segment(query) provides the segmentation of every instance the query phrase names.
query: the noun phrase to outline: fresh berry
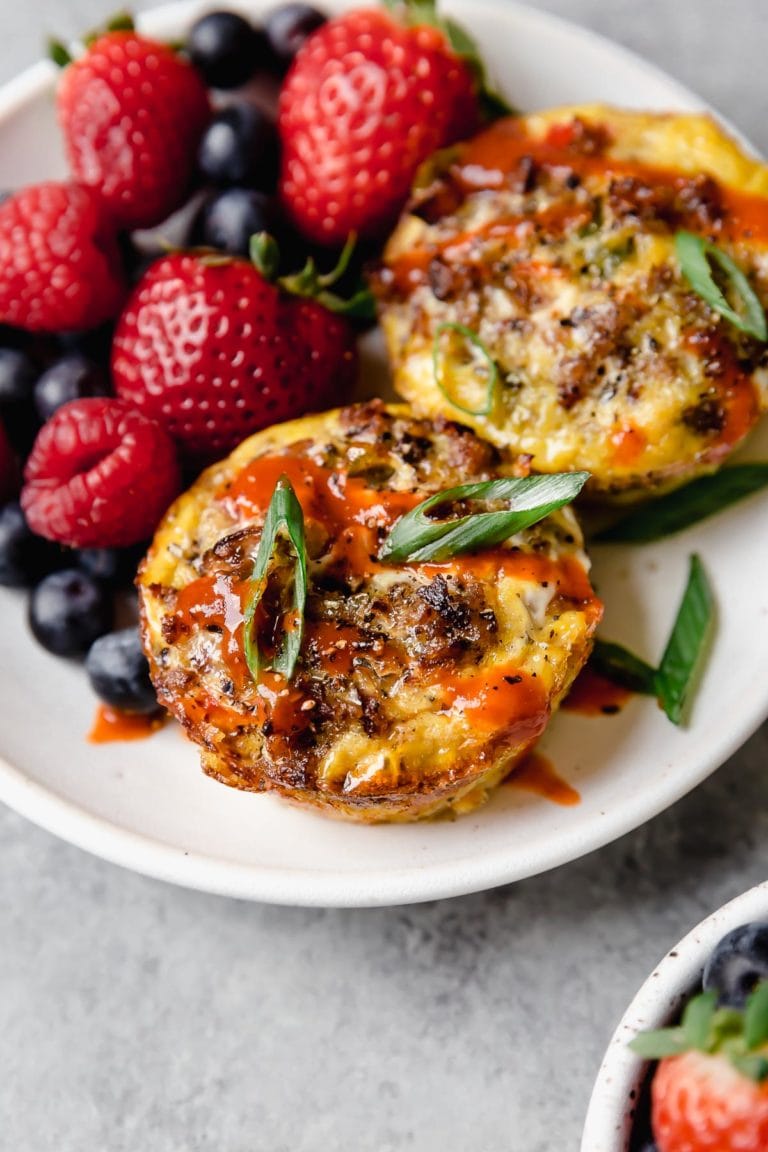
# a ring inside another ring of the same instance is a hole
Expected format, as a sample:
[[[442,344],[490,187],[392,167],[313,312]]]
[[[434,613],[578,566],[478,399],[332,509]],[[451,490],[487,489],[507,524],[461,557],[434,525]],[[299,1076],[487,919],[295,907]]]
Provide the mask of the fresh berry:
[[[35,535],[30,531],[20,505],[16,502],[11,502],[0,508],[0,584],[15,587],[32,586],[50,572],[62,566],[63,551],[56,545]]]
[[[765,1152],[768,1147],[768,982],[759,982],[751,992],[743,1009],[719,1006],[716,990],[705,991],[688,1001],[678,1026],[639,1034],[630,1045],[641,1057],[660,1060],[651,1080],[651,1132],[660,1152]]]
[[[233,255],[248,256],[251,237],[259,232],[274,232],[277,222],[274,204],[264,193],[252,189],[232,188],[210,198],[203,203],[193,223],[190,237],[192,244],[215,248]]]
[[[190,183],[198,144],[209,117],[208,97],[202,81],[195,69],[168,47],[127,31],[114,31],[97,38],[80,58],[65,69],[58,94],[58,111],[73,177],[97,190],[121,227],[149,227],[160,223],[183,201]]]
[[[301,3],[287,3],[275,8],[265,16],[264,28],[271,51],[280,68],[284,70],[289,67],[297,53],[309,36],[326,22],[326,18],[321,12],[309,5]]]
[[[22,350],[10,347],[0,347],[0,416],[12,446],[20,456],[25,457],[29,451],[40,424],[34,403],[34,385],[40,370]]]
[[[105,213],[100,197],[93,190],[74,184],[50,182],[25,188],[0,205],[0,321],[31,331],[58,332],[91,328],[114,316],[119,310],[124,294],[118,251],[112,224]]]
[[[202,138],[198,153],[198,167],[203,176],[215,184],[226,186],[235,185],[256,187],[268,191],[274,190],[277,178],[278,156],[278,137],[274,121],[255,105],[243,101],[229,106],[216,113]]]
[[[299,52],[282,88],[279,106],[279,128],[282,148],[281,193],[285,209],[303,235],[319,243],[342,243],[352,231],[363,237],[380,237],[392,223],[406,200],[418,165],[436,149],[469,134],[477,126],[479,111],[475,80],[468,64],[453,52],[443,31],[431,25],[403,26],[382,10],[357,10],[331,20],[314,33]]]
[[[149,714],[158,710],[158,701],[150,679],[148,662],[143,652],[138,631],[135,627],[105,634],[95,641],[87,655],[85,666],[93,691],[107,704],[126,712]]]
[[[85,655],[95,640],[112,628],[113,608],[111,595],[105,587],[77,569],[65,569],[46,576],[32,592],[29,604],[28,616],[30,627],[35,637],[42,646],[56,655],[69,656]]]
[[[710,957],[704,970],[703,985],[705,990],[714,989],[718,993],[720,1002],[738,1008],[743,1007],[749,995],[760,980],[768,980],[768,922],[758,922],[741,926],[728,933],[720,942]]]
[[[39,434],[25,468],[21,503],[33,532],[51,539],[78,548],[126,546],[148,538],[179,489],[180,475],[173,443],[161,427],[125,403],[112,399],[93,398],[73,401],[60,408]]]
[[[16,456],[2,422],[0,422],[0,501],[7,499],[18,490],[19,471]]]
[[[40,419],[45,422],[65,403],[82,398],[107,395],[108,389],[104,373],[99,366],[80,354],[75,353],[63,357],[56,362],[40,376],[34,388],[35,404]]]
[[[210,87],[225,89],[237,88],[247,82],[259,67],[265,64],[268,54],[268,49],[265,36],[243,17],[231,11],[215,11],[207,14],[193,24],[188,37],[186,47],[192,61]]]
[[[768,1147],[768,1083],[757,1083],[742,1074],[725,1056],[690,1051],[661,1061],[654,1076],[652,1088],[652,1125],[659,1152],[764,1152]]]
[[[313,300],[289,295],[242,259],[219,260],[193,254],[174,254],[155,264],[135,290],[116,328],[112,369],[116,394],[162,424],[188,454],[210,457],[227,452],[250,432],[341,400],[347,394],[355,375],[355,347],[350,324]]]
[[[77,566],[94,578],[115,587],[131,587],[135,580],[139,563],[147,547],[147,541],[128,548],[103,548],[81,549],[74,552]]]

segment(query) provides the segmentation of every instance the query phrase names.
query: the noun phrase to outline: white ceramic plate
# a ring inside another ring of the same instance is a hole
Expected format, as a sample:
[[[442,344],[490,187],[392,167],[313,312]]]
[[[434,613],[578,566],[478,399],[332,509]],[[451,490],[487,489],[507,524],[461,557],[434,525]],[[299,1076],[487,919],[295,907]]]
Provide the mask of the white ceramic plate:
[[[703,555],[719,599],[719,632],[689,729],[676,731],[649,700],[634,700],[617,718],[593,719],[566,713],[557,717],[541,748],[582,796],[582,804],[567,809],[511,787],[502,787],[487,808],[454,822],[370,828],[342,824],[287,806],[275,798],[234,792],[202,776],[194,750],[173,726],[145,742],[94,746],[84,741],[95,707],[82,670],[37,648],[27,633],[21,596],[2,589],[0,613],[3,658],[0,739],[0,798],[23,814],[73,843],[124,866],[191,887],[259,900],[310,905],[378,905],[404,903],[455,895],[506,883],[567,862],[618,837],[667,807],[711,773],[748,737],[768,713],[763,654],[768,646],[768,533],[759,530],[768,515],[768,493],[671,542],[635,550],[600,550],[595,557],[595,578],[608,607],[603,633],[654,659],[660,654],[685,580],[689,552]],[[512,101],[522,108],[598,100],[647,108],[700,109],[701,102],[678,84],[621,48],[558,19],[508,3],[446,0],[445,6],[472,29],[493,72]],[[0,187],[62,175],[65,170],[53,114],[53,68],[39,64],[0,92]],[[174,38],[205,5],[177,4],[154,12],[141,24],[149,33]],[[765,428],[751,443],[751,454],[768,456]],[[375,338],[365,352],[381,374],[381,355]],[[266,4],[242,5],[254,13]]]
[[[742,924],[768,919],[768,883],[762,883],[730,901],[700,923],[665,956],[638,992],[619,1024],[606,1051],[593,1091],[582,1137],[581,1152],[627,1152],[632,1132],[634,1107],[646,1074],[647,1064],[627,1047],[639,1032],[664,1027],[676,1019],[688,997],[700,987],[705,964],[713,950],[725,935]]]

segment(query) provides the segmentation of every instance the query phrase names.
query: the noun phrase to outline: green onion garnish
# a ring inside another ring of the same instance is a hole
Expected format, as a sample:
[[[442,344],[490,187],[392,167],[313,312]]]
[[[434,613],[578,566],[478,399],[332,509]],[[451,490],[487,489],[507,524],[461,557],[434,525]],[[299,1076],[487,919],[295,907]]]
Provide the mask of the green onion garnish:
[[[654,681],[656,670],[650,665],[619,644],[597,639],[590,658],[590,666],[598,674],[616,684],[632,692],[654,696],[656,692]]]
[[[710,637],[714,619],[714,598],[700,558],[692,554],[687,584],[660,664],[657,670],[622,646],[600,640],[596,642],[591,659],[594,670],[613,682],[634,692],[656,696],[669,719],[677,725],[682,723]]]
[[[253,679],[258,680],[262,665],[253,626],[255,614],[267,588],[270,575],[286,562],[286,557],[277,555],[279,541],[286,538],[295,556],[293,563],[293,589],[292,604],[288,621],[283,620],[283,634],[269,668],[290,680],[294,672],[302,645],[307,587],[307,561],[302,508],[287,477],[283,475],[276,484],[267,512],[251,578],[251,585],[244,613],[244,646],[246,662]]]
[[[680,724],[708,642],[714,618],[714,604],[712,592],[701,561],[697,555],[691,555],[689,577],[673,628],[655,678],[656,692],[664,711],[673,723]]]
[[[468,415],[479,416],[487,415],[492,411],[498,379],[498,367],[490,353],[476,332],[462,324],[451,322],[445,322],[438,325],[435,331],[432,348],[432,357],[434,378],[438,388],[452,406]],[[471,346],[479,350],[487,364],[487,379],[484,402],[480,408],[471,408],[461,402],[451,390],[450,383],[446,381],[443,363],[444,357],[440,338],[446,333],[456,333]]]
[[[570,473],[514,478],[468,484],[440,492],[424,501],[397,521],[380,550],[380,559],[392,562],[410,562],[442,561],[459,554],[494,546],[541,520],[552,512],[571,502],[579,493],[590,475],[585,472]],[[463,501],[505,501],[510,507],[498,511],[478,512],[451,519],[438,519],[427,516],[432,510]]]
[[[617,523],[597,533],[593,538],[593,542],[628,543],[646,543],[677,533],[719,512],[768,485],[768,463],[757,462],[730,466],[715,474],[701,477],[634,511]]]
[[[695,234],[680,230],[675,237],[675,249],[683,274],[697,294],[716,311],[730,321],[735,327],[761,341],[768,341],[768,326],[763,308],[746,276],[727,253],[711,242]],[[714,262],[726,278],[728,287],[740,304],[740,310],[735,310],[715,281],[711,266]]]

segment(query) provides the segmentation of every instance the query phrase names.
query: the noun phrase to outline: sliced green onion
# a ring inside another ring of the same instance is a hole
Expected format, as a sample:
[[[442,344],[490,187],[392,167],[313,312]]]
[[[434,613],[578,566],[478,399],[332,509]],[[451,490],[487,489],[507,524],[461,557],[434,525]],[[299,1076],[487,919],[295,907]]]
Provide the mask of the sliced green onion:
[[[578,495],[590,475],[585,472],[568,473],[504,479],[464,485],[438,493],[424,501],[397,521],[380,550],[380,559],[392,562],[410,562],[442,561],[456,555],[494,546],[541,520],[554,511],[569,503]],[[432,510],[462,501],[505,501],[511,507],[498,511],[473,513],[457,518],[439,520],[426,515]]]
[[[709,639],[714,619],[714,600],[710,585],[700,559],[697,555],[691,555],[689,577],[673,628],[655,678],[657,696],[666,714],[673,723],[680,724]]]
[[[677,533],[702,520],[714,515],[768,485],[768,463],[757,462],[731,466],[713,475],[701,477],[648,504],[639,508],[617,523],[593,536],[594,542],[621,542],[646,543]]]
[[[656,671],[653,667],[619,644],[597,639],[590,657],[590,666],[595,672],[614,683],[632,692],[656,696],[655,679]]]
[[[492,411],[498,379],[498,368],[494,359],[476,332],[462,324],[451,322],[445,322],[438,325],[435,331],[432,348],[432,358],[435,383],[441,392],[453,407],[466,414],[476,416],[488,415]],[[484,404],[478,408],[471,408],[463,404],[452,394],[445,380],[442,361],[441,337],[447,332],[455,332],[480,351],[488,366],[487,370],[488,376]]]
[[[716,311],[730,321],[735,327],[761,341],[768,341],[768,326],[763,308],[743,271],[737,266],[730,256],[716,245],[700,236],[686,231],[679,231],[675,237],[675,249],[683,274],[697,294]],[[711,263],[716,264],[728,281],[728,286],[740,303],[740,311],[733,308],[713,277]]]
[[[714,623],[714,598],[700,558],[692,554],[688,580],[660,665],[657,669],[620,645],[600,640],[596,641],[590,661],[594,670],[613,682],[634,692],[656,696],[668,718],[675,724],[681,724],[698,676]]]
[[[291,611],[291,627],[283,627],[283,634],[269,668],[290,680],[293,675],[302,646],[307,588],[307,561],[302,508],[287,477],[283,475],[278,481],[269,504],[251,578],[251,585],[244,613],[244,646],[246,662],[253,679],[258,680],[262,664],[253,626],[255,614],[266,590],[270,574],[275,568],[278,538],[285,535],[295,555],[293,566],[293,601]]]

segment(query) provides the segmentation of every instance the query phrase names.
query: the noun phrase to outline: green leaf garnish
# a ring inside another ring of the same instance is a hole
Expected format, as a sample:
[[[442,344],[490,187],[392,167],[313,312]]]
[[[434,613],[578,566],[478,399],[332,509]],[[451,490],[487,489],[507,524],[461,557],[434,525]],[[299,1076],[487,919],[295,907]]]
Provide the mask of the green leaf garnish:
[[[669,719],[676,724],[681,723],[701,666],[714,623],[714,598],[700,558],[694,554],[690,559],[689,578],[660,665],[656,669],[621,645],[597,639],[590,660],[593,670],[618,685],[637,693],[656,696]]]
[[[768,1057],[755,1053],[751,1053],[743,1055],[734,1053],[729,1056],[731,1063],[741,1074],[758,1084],[763,1083],[768,1077]]]
[[[768,982],[759,983],[747,999],[744,1022],[744,1034],[747,1047],[751,1050],[760,1047],[768,1042]]]
[[[572,501],[581,490],[589,476],[586,472],[569,473],[513,478],[468,484],[440,492],[424,501],[398,520],[380,549],[379,558],[391,562],[439,562],[456,555],[497,545]],[[511,506],[502,510],[472,513],[456,518],[440,520],[427,515],[435,509],[461,502],[493,502],[503,502]]]
[[[71,63],[73,58],[70,52],[63,42],[55,38],[49,38],[47,42],[47,52],[50,59],[60,68],[65,68]]]
[[[307,587],[307,560],[302,509],[288,478],[283,476],[278,480],[268,507],[251,578],[251,585],[244,613],[244,647],[246,663],[254,680],[258,680],[262,664],[253,626],[255,614],[267,588],[270,575],[286,562],[286,557],[276,555],[283,539],[294,552],[292,590],[292,603],[287,624],[283,618],[283,634],[269,668],[290,680],[293,675],[302,645]]]
[[[660,702],[669,719],[676,724],[680,724],[709,639],[714,619],[714,601],[710,585],[699,557],[695,554],[690,557],[689,577],[673,628],[655,678],[656,691]]]
[[[647,1060],[657,1060],[672,1056],[678,1055],[687,1050],[687,1046],[684,1039],[682,1029],[678,1027],[657,1030],[640,1033],[629,1043],[629,1047],[638,1055]]]
[[[681,1028],[686,1047],[703,1051],[707,1051],[714,1016],[716,1011],[718,996],[716,991],[708,991],[690,1000],[686,1006],[681,1019]]]
[[[639,508],[617,523],[597,533],[593,538],[594,542],[623,543],[646,543],[677,533],[702,520],[716,514],[768,485],[768,463],[757,462],[730,466],[715,474],[701,477],[646,505]]]
[[[432,358],[434,378],[438,388],[452,406],[469,415],[479,416],[487,415],[492,411],[499,374],[497,364],[476,332],[462,324],[453,322],[445,322],[438,325],[435,331],[432,348]],[[442,363],[443,357],[441,345],[441,338],[446,331],[456,333],[473,347],[479,350],[487,364],[487,379],[484,402],[480,408],[472,408],[462,403],[452,394],[446,381]]]
[[[632,692],[656,696],[655,680],[656,670],[650,665],[627,649],[618,644],[597,639],[590,657],[590,666],[600,675]]]
[[[761,1083],[768,1079],[768,1054],[761,1050],[768,1041],[768,982],[758,983],[744,1010],[725,1007],[717,1008],[717,991],[702,992],[690,1000],[683,1013],[680,1025],[638,1034],[628,1046],[643,1059],[658,1060],[695,1050],[726,1057],[737,1070],[753,1081]]]
[[[768,339],[768,326],[763,308],[746,276],[730,256],[716,245],[700,236],[687,231],[678,231],[675,236],[675,247],[678,260],[683,274],[697,294],[716,311],[731,322],[736,328],[764,342]],[[724,293],[715,281],[711,264],[716,265],[723,274],[730,290],[738,301],[739,310],[732,307]]]

